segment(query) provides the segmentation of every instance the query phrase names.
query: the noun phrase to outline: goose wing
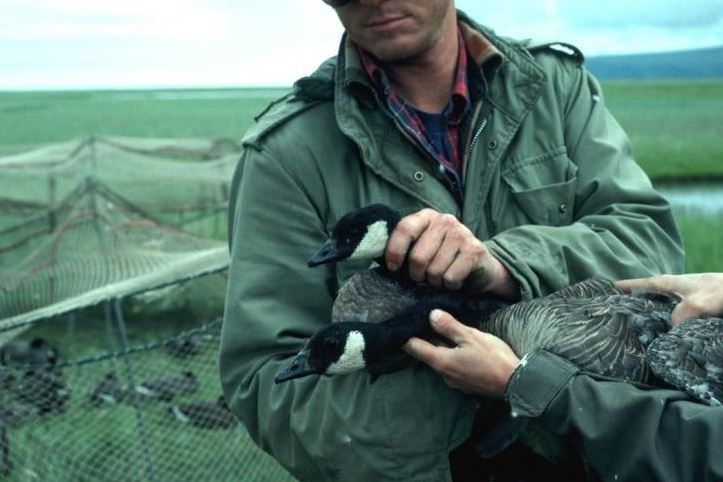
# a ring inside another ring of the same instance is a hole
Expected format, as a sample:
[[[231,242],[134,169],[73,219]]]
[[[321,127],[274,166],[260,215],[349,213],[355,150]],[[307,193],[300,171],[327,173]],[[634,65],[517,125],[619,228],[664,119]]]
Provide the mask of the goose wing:
[[[553,295],[516,304],[497,312],[480,328],[504,339],[519,356],[538,349],[545,349],[569,360],[588,371],[607,376],[634,381],[649,381],[650,372],[645,360],[644,351],[647,341],[666,331],[672,305],[669,300],[651,297],[616,294],[588,298],[580,297],[565,298]]]
[[[573,284],[563,289],[548,295],[546,299],[586,299],[607,296],[621,295],[623,293],[618,289],[614,285],[610,280],[603,278],[591,278],[586,280]]]
[[[341,287],[334,302],[331,316],[333,322],[344,322],[353,321],[378,323],[386,320],[406,310],[419,301],[413,290],[388,277],[383,276],[375,268],[353,274]]]
[[[710,405],[721,405],[723,401],[723,318],[708,318],[689,320],[675,327],[652,343],[647,351],[647,358],[653,372],[664,381],[687,393],[694,398]]]

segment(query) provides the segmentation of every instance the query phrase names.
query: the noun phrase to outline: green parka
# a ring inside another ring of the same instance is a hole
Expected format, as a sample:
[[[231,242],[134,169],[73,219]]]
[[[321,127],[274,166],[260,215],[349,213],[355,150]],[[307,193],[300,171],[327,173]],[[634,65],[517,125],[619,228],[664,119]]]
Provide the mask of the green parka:
[[[584,70],[581,57],[546,47],[534,48],[501,38],[460,14],[461,21],[483,32],[504,56],[497,69],[472,78],[484,84],[471,86],[482,92],[464,134],[464,205],[459,207],[436,168],[382,110],[369,81],[343,39],[339,55],[323,64],[314,75],[299,82],[293,94],[272,105],[244,135],[242,156],[233,179],[230,206],[231,263],[221,347],[220,373],[226,399],[256,442],[299,479],[313,481],[449,481],[448,453],[469,436],[478,399],[448,388],[439,376],[421,364],[381,377],[373,384],[364,372],[330,378],[311,377],[275,386],[273,376],[316,330],[329,322],[332,302],[339,285],[354,272],[368,266],[348,263],[310,269],[305,262],[327,237],[331,227],[344,213],[372,203],[386,203],[408,213],[426,207],[458,215],[519,282],[524,299],[542,295],[593,275],[615,279],[681,271],[681,246],[668,204],[655,190],[633,159],[627,137],[605,107],[599,84]]]

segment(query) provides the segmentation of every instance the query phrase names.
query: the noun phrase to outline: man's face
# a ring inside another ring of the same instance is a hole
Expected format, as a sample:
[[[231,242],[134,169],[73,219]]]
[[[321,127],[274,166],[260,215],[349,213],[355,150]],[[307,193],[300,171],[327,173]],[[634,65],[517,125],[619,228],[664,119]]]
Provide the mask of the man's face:
[[[447,28],[455,24],[454,0],[354,0],[337,9],[337,13],[350,38],[362,48],[384,62],[401,62],[412,59],[422,54],[435,45]]]

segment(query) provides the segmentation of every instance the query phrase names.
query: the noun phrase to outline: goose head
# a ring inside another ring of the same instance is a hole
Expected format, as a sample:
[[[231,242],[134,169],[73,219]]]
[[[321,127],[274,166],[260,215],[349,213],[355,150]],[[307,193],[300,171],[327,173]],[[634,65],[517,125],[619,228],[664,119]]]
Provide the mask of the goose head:
[[[379,323],[351,322],[332,323],[323,327],[312,336],[301,351],[286,365],[277,374],[275,378],[276,383],[311,375],[339,375],[365,369],[374,376],[403,368],[392,363],[387,366],[387,361],[402,353],[401,347],[413,336],[431,339],[436,334],[429,323],[429,314],[434,309],[443,309],[459,319],[475,320],[469,326],[475,326],[478,321],[499,309],[503,305],[495,300],[487,300],[476,303],[472,310],[462,306],[434,300],[421,301],[390,318]]]
[[[367,349],[370,331],[374,329],[374,325],[360,322],[347,322],[327,325],[312,336],[301,351],[275,376],[276,383],[311,375],[335,375],[349,373],[363,369],[371,362]]]
[[[336,261],[360,259],[382,259],[390,234],[401,218],[398,212],[387,206],[380,204],[374,204],[352,212],[342,217],[335,226],[330,238],[315,255],[308,260],[308,266],[313,267]]]

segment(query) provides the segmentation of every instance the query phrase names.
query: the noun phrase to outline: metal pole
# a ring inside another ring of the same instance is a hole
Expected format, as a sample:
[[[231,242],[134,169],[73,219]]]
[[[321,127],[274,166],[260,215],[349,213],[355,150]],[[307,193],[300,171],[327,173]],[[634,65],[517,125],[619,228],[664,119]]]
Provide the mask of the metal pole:
[[[158,482],[158,477],[151,451],[148,435],[143,416],[140,406],[136,397],[131,396],[131,400],[136,413],[137,421],[146,460],[148,477],[153,482]],[[137,387],[132,364],[128,352],[130,348],[127,335],[124,318],[122,312],[120,299],[117,298],[112,301],[116,320],[124,351],[123,357],[125,362],[127,374],[131,387]]]

